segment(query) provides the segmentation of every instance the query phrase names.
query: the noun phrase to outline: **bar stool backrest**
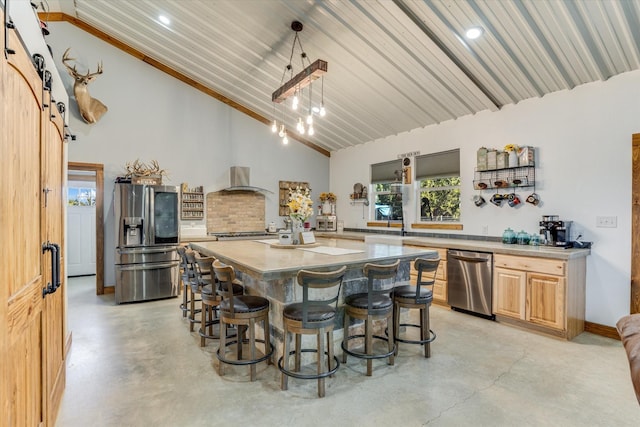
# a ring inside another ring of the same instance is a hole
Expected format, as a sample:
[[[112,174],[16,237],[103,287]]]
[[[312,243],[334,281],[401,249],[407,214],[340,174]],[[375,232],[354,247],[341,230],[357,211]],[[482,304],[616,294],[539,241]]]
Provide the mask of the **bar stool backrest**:
[[[416,300],[419,299],[421,287],[428,287],[432,291],[435,283],[435,279],[440,261],[440,258],[435,258],[431,259],[425,258],[417,258],[414,263],[414,267],[418,273],[416,283]]]
[[[220,293],[223,298],[229,302],[229,308],[231,313],[235,313],[234,307],[233,283],[236,278],[235,269],[231,266],[224,264],[216,259],[212,265],[216,278],[220,285]]]
[[[374,298],[378,295],[384,295],[388,296],[393,289],[398,271],[400,260],[396,260],[394,263],[385,265],[370,263],[365,264],[364,269],[364,274],[368,281],[367,289],[368,299],[368,311],[370,314],[374,314]]]
[[[334,304],[337,311],[338,300],[342,283],[346,270],[346,265],[337,270],[325,272],[301,270],[297,273],[297,282],[303,289],[302,314],[302,326],[308,329],[311,325],[308,319],[309,308],[313,306],[325,306]],[[326,293],[314,292],[310,294],[309,289],[327,289],[337,286],[337,291],[330,296]]]
[[[201,277],[205,276],[210,277],[212,274],[212,265],[216,258],[214,257],[204,257],[199,253],[195,251],[196,268]]]

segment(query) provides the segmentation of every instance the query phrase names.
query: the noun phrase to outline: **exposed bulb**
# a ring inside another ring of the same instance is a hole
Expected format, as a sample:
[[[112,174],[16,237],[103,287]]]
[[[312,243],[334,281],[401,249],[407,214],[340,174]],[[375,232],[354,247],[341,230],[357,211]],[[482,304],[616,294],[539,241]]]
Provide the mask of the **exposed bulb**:
[[[309,136],[315,135],[314,134],[314,129],[312,124],[310,124],[308,128],[308,132],[307,132]]]
[[[323,117],[326,115],[326,111],[324,105],[321,105],[320,111],[319,114],[322,118]]]
[[[305,132],[305,128],[303,123],[302,118],[299,118],[296,128],[300,134],[304,134]]]
[[[283,138],[284,137],[286,133],[285,130],[284,125],[283,123],[280,127],[280,129],[279,134],[278,132],[279,137]]]
[[[282,143],[285,145],[287,145],[289,141],[287,135],[285,131],[283,138],[282,139]]]
[[[306,119],[306,123],[309,125],[312,125],[313,123],[313,117],[311,113],[310,112]]]
[[[278,128],[276,120],[274,120],[272,124],[271,129],[272,133],[276,133],[278,130]]]
[[[292,102],[292,108],[293,110],[297,110],[299,102],[299,99],[297,95],[294,95]]]

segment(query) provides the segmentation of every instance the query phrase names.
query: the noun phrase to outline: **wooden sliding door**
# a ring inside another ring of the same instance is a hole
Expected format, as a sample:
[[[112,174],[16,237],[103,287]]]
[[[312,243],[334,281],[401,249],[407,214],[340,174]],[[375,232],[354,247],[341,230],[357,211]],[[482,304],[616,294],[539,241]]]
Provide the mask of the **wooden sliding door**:
[[[42,293],[54,283],[51,252],[43,253],[43,248],[48,242],[58,244],[63,251],[62,193],[63,163],[63,129],[60,118],[53,117],[55,110],[43,108],[43,104],[53,105],[42,87],[42,81],[15,30],[7,30],[8,37],[5,44],[4,31],[0,31],[0,42],[11,49],[11,53],[0,52],[0,180],[0,317],[0,426],[53,426],[65,382],[64,349],[66,295],[63,280],[57,291],[49,294]]]

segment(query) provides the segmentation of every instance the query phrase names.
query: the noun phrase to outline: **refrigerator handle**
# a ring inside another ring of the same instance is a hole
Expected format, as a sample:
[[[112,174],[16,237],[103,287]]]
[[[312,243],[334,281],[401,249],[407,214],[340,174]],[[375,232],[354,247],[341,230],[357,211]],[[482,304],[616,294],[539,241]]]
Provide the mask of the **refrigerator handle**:
[[[147,220],[148,228],[148,240],[145,244],[151,245],[155,244],[156,240],[155,239],[155,189],[151,186],[147,186],[148,192],[148,210],[147,214],[148,222]]]
[[[116,265],[116,269],[120,271],[125,271],[146,270],[156,270],[162,268],[170,268],[175,267],[179,265],[179,261],[173,261],[175,262],[159,263],[142,264],[122,265]]]
[[[129,248],[125,247],[117,248],[117,253],[122,255],[139,254],[145,254],[162,253],[171,252],[175,250],[176,246],[163,246],[161,247],[155,247]]]

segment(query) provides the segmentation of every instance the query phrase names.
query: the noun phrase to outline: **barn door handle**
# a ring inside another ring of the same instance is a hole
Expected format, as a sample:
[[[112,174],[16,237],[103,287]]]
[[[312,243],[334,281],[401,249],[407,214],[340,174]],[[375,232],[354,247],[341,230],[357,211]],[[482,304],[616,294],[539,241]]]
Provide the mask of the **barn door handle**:
[[[55,251],[55,275],[53,279],[53,285],[55,286],[55,290],[57,290],[61,285],[61,268],[60,264],[61,256],[61,250],[59,245],[55,243],[50,244],[54,247]]]
[[[42,249],[42,253],[51,252],[51,260],[52,282],[48,282],[46,286],[42,290],[42,294],[43,298],[48,294],[54,293],[60,285],[59,272],[60,259],[59,250],[59,245],[48,242],[43,244]]]

